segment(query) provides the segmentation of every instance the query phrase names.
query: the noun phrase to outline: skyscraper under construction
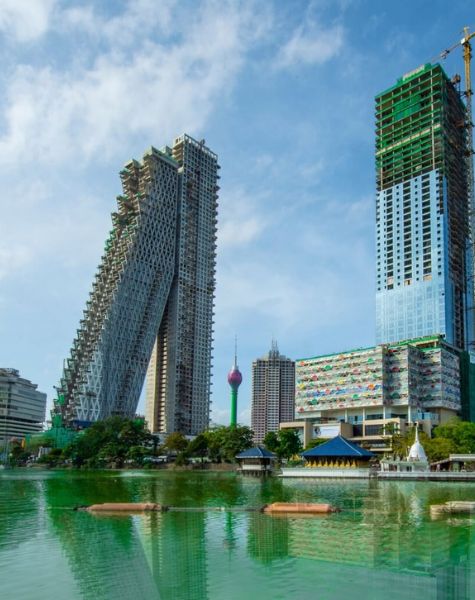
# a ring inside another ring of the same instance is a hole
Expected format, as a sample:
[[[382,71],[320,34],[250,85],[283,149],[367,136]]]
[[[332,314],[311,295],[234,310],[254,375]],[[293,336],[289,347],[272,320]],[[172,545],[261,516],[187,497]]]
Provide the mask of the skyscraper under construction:
[[[67,425],[98,420],[113,415],[134,416],[152,351],[149,379],[154,385],[147,395],[148,426],[155,431],[181,431],[187,434],[197,433],[207,427],[209,416],[212,327],[215,281],[216,230],[218,165],[217,156],[201,143],[184,134],[175,140],[172,148],[149,149],[141,161],[129,161],[121,172],[123,195],[118,197],[118,211],[112,214],[113,224],[69,358],[65,362],[54,410]]]
[[[209,422],[213,311],[215,283],[218,174],[217,156],[202,143],[185,136],[176,140],[171,153],[179,165],[179,176],[177,238],[174,279],[154,347],[147,374],[146,403],[146,418],[149,428],[154,432],[169,432],[178,431],[192,436],[206,429]]]
[[[470,225],[467,156],[467,121],[465,107],[455,81],[449,79],[440,65],[426,64],[400,78],[395,85],[376,97],[376,160],[377,182],[376,225],[377,282],[376,303],[376,342],[382,344],[437,334],[443,335],[448,343],[460,349],[468,349],[473,340],[472,289],[473,285],[470,240]]]

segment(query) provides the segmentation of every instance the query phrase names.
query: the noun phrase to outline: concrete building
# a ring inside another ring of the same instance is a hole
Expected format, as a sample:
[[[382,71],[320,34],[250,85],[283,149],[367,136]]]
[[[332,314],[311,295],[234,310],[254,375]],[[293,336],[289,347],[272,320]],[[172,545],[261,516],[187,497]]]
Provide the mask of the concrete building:
[[[440,336],[431,336],[403,342],[347,351],[340,353],[296,360],[296,422],[281,425],[301,429],[304,444],[317,437],[330,437],[341,434],[355,441],[367,441],[372,451],[379,451],[387,449],[391,434],[395,431],[403,433],[417,420],[429,436],[434,426],[444,423],[462,412],[462,405],[469,400],[466,379],[468,364],[461,359],[466,353],[453,348]]]
[[[131,160],[121,172],[123,194],[117,198],[118,210],[112,214],[112,227],[70,355],[65,363],[54,411],[56,424],[79,425],[114,415],[134,416],[154,345],[155,349],[150,367],[147,406],[147,421],[152,431],[165,432],[180,431],[186,434],[196,434],[206,428],[209,420],[212,325],[215,279],[217,183],[217,157],[201,143],[184,134],[175,140],[172,148],[150,148],[141,161]]]
[[[278,431],[280,422],[293,420],[295,400],[295,362],[279,353],[277,343],[273,340],[271,350],[265,356],[254,361],[252,367],[252,392],[251,427],[254,432],[254,440],[258,443],[262,442],[266,434],[270,431]]]
[[[469,205],[467,167],[467,115],[460,93],[439,65],[426,64],[400,78],[396,84],[376,97],[376,162],[377,184],[376,217],[376,252],[377,256],[376,279],[376,344],[389,343],[431,335],[442,335],[451,346],[468,351],[474,339],[472,302],[473,294],[472,262],[469,247]]]
[[[0,448],[4,448],[11,438],[23,438],[29,434],[41,431],[45,417],[47,395],[37,390],[37,385],[28,380],[21,377],[18,370],[7,368],[0,368]]]
[[[185,135],[175,140],[171,153],[178,166],[178,180],[176,252],[174,278],[148,370],[146,397],[146,418],[150,429],[154,432],[168,433],[178,431],[188,435],[195,435],[208,428],[210,407],[210,389],[216,260],[217,203],[219,171],[218,158],[205,144]]]

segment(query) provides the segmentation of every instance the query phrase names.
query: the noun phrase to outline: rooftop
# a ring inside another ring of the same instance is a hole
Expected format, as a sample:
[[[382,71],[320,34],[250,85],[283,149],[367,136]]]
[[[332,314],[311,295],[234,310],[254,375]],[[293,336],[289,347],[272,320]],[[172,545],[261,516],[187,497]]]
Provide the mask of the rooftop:
[[[240,459],[245,458],[275,458],[276,455],[265,448],[260,446],[257,446],[246,450],[238,454],[236,458]]]
[[[338,435],[330,440],[316,447],[302,453],[302,456],[306,458],[325,457],[340,457],[363,458],[370,458],[375,456],[373,453],[348,440],[342,436]]]

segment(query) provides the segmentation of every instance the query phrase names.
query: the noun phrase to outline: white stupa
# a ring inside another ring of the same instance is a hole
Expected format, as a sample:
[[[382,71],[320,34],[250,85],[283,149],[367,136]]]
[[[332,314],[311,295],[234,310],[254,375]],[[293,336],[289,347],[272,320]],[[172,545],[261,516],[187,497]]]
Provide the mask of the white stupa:
[[[418,433],[417,423],[415,423],[415,440],[411,447],[409,451],[408,457],[408,461],[417,462],[423,462],[427,463],[428,462],[426,454],[424,449],[422,445],[419,440]]]

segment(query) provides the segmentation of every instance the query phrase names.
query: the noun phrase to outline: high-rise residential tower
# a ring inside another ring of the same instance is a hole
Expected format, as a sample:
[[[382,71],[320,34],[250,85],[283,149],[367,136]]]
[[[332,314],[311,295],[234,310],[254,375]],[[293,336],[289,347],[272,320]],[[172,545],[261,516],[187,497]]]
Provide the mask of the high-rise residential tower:
[[[279,353],[277,343],[273,340],[271,350],[265,356],[254,361],[252,367],[252,392],[251,427],[254,432],[254,440],[258,443],[262,442],[266,434],[270,431],[278,431],[280,422],[290,421],[294,418],[295,390],[295,362]]]
[[[205,146],[204,141],[198,142],[188,136],[182,136],[175,140],[171,153],[178,166],[179,183],[177,207],[178,211],[174,278],[156,340],[147,375],[146,410],[147,423],[152,431],[168,433],[178,431],[188,435],[195,435],[207,428],[209,422],[212,339],[215,282],[218,174],[219,167],[216,154]]]
[[[133,160],[120,172],[124,194],[118,197],[118,211],[112,214],[113,224],[70,355],[66,361],[54,410],[68,426],[83,421],[90,422],[113,415],[134,416],[151,355],[154,348],[152,381],[154,393],[148,408],[148,424],[155,430],[197,433],[208,425],[215,252],[217,177],[217,158],[204,144],[184,135],[174,140],[173,148],[149,149],[140,162]]]
[[[473,339],[471,256],[469,245],[469,222],[466,145],[467,124],[465,107],[455,83],[447,77],[440,65],[426,64],[400,78],[395,85],[376,97],[376,159],[377,181],[376,225],[377,282],[376,303],[376,342],[380,344],[439,334],[443,335],[449,344],[461,349],[468,349]]]

